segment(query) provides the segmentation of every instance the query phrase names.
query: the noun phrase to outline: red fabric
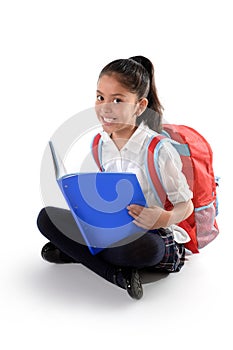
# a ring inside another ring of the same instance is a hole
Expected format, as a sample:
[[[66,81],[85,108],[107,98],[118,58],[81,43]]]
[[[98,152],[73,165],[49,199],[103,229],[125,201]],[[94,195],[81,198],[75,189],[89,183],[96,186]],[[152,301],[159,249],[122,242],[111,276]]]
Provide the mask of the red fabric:
[[[215,178],[212,165],[213,160],[213,156],[211,148],[209,144],[202,135],[201,135],[195,130],[187,126],[181,125],[164,124],[164,129],[170,136],[174,140],[182,144],[188,144],[190,151],[190,157],[186,156],[185,157],[181,156],[183,164],[183,168],[182,170],[185,175],[189,185],[193,193],[193,203],[195,208],[199,208],[210,204],[211,202],[216,201],[216,187]],[[198,251],[198,244],[196,234],[195,218],[194,213],[191,216],[178,225],[187,231],[191,239],[191,241],[186,244],[186,247],[196,254]]]
[[[199,253],[198,246],[198,244],[196,234],[196,229],[195,218],[194,211],[188,218],[180,223],[179,222],[179,226],[185,230],[188,234],[190,238],[190,241],[186,243],[185,242],[185,247],[194,253]]]
[[[101,134],[99,133],[94,137],[92,145],[92,151],[94,159],[100,171],[102,171],[102,167],[100,163],[98,151],[98,147],[101,136]]]
[[[147,159],[148,169],[152,183],[157,192],[161,202],[164,207],[166,205],[164,204],[169,202],[166,194],[158,177],[157,170],[156,172],[154,161],[154,151],[159,142],[165,137],[161,136],[157,136],[159,137],[154,137],[150,143],[148,148]]]
[[[193,192],[193,199],[194,207],[197,208],[207,205],[211,202],[216,200],[216,187],[214,174],[212,166],[213,159],[212,155],[212,151],[209,144],[197,131],[187,126],[179,125],[171,125],[167,124],[163,126],[166,132],[167,131],[173,140],[177,141],[182,144],[188,144],[190,149],[191,157],[181,157],[183,162],[183,171],[186,177],[190,187]]]

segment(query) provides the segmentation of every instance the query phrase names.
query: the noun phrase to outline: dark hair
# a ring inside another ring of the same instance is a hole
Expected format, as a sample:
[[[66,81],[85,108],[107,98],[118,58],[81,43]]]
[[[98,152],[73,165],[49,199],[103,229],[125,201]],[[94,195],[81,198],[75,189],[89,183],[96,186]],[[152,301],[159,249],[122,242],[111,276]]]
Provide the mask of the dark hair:
[[[148,107],[137,119],[137,126],[143,121],[153,130],[161,133],[162,125],[162,114],[163,108],[161,104],[157,95],[157,90],[155,85],[154,72],[154,68],[152,62],[148,58],[141,56],[135,56],[128,59],[118,59],[111,62],[104,67],[100,73],[99,78],[104,75],[116,74],[118,81],[126,87],[131,93],[136,93],[139,99],[144,98],[144,97],[148,99]]]

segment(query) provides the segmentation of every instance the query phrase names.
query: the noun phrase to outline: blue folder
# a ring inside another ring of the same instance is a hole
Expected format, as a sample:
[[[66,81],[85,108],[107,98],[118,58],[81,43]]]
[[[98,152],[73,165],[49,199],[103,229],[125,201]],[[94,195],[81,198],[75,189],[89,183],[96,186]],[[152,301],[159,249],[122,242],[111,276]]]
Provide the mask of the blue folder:
[[[146,232],[146,230],[141,229],[133,223],[133,219],[128,213],[126,207],[130,204],[138,204],[143,206],[147,206],[146,201],[135,173],[111,173],[105,172],[65,174],[64,166],[58,156],[51,141],[49,143],[53,159],[57,182],[70,209],[81,233],[90,251],[93,255],[127,237]]]

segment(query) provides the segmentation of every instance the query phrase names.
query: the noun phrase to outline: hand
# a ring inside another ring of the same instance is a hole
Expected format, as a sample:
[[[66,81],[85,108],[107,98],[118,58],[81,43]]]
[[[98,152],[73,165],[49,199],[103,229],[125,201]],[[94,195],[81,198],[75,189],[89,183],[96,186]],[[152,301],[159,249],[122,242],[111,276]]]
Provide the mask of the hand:
[[[163,209],[157,206],[147,208],[139,205],[133,204],[132,204],[127,207],[128,211],[129,210],[128,214],[132,216],[134,218],[133,222],[138,226],[140,227],[148,230],[153,229],[157,229],[163,227],[167,227],[170,217],[170,212]]]
[[[134,223],[138,226],[147,229],[147,230],[152,229],[165,228],[173,224],[179,223],[189,217],[192,213],[194,209],[193,204],[191,198],[186,202],[181,202],[174,205],[172,211],[167,211],[157,206],[149,207],[149,208],[134,204],[129,205],[127,208],[130,211],[128,212],[134,219]]]

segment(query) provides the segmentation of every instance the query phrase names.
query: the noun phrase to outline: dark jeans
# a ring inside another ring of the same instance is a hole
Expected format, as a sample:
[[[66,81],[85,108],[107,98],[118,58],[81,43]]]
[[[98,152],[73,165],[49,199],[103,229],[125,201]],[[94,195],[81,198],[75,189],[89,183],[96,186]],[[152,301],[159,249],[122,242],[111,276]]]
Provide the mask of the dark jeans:
[[[45,207],[39,214],[37,221],[38,228],[44,236],[63,252],[77,261],[81,263],[94,272],[111,282],[113,282],[113,274],[114,276],[117,267],[130,267],[139,269],[147,267],[151,267],[157,265],[163,259],[165,252],[165,243],[158,233],[154,232],[148,232],[136,239],[130,242],[126,240],[123,245],[107,248],[106,248],[96,255],[92,255],[86,245],[70,211],[64,209],[52,207]]]

